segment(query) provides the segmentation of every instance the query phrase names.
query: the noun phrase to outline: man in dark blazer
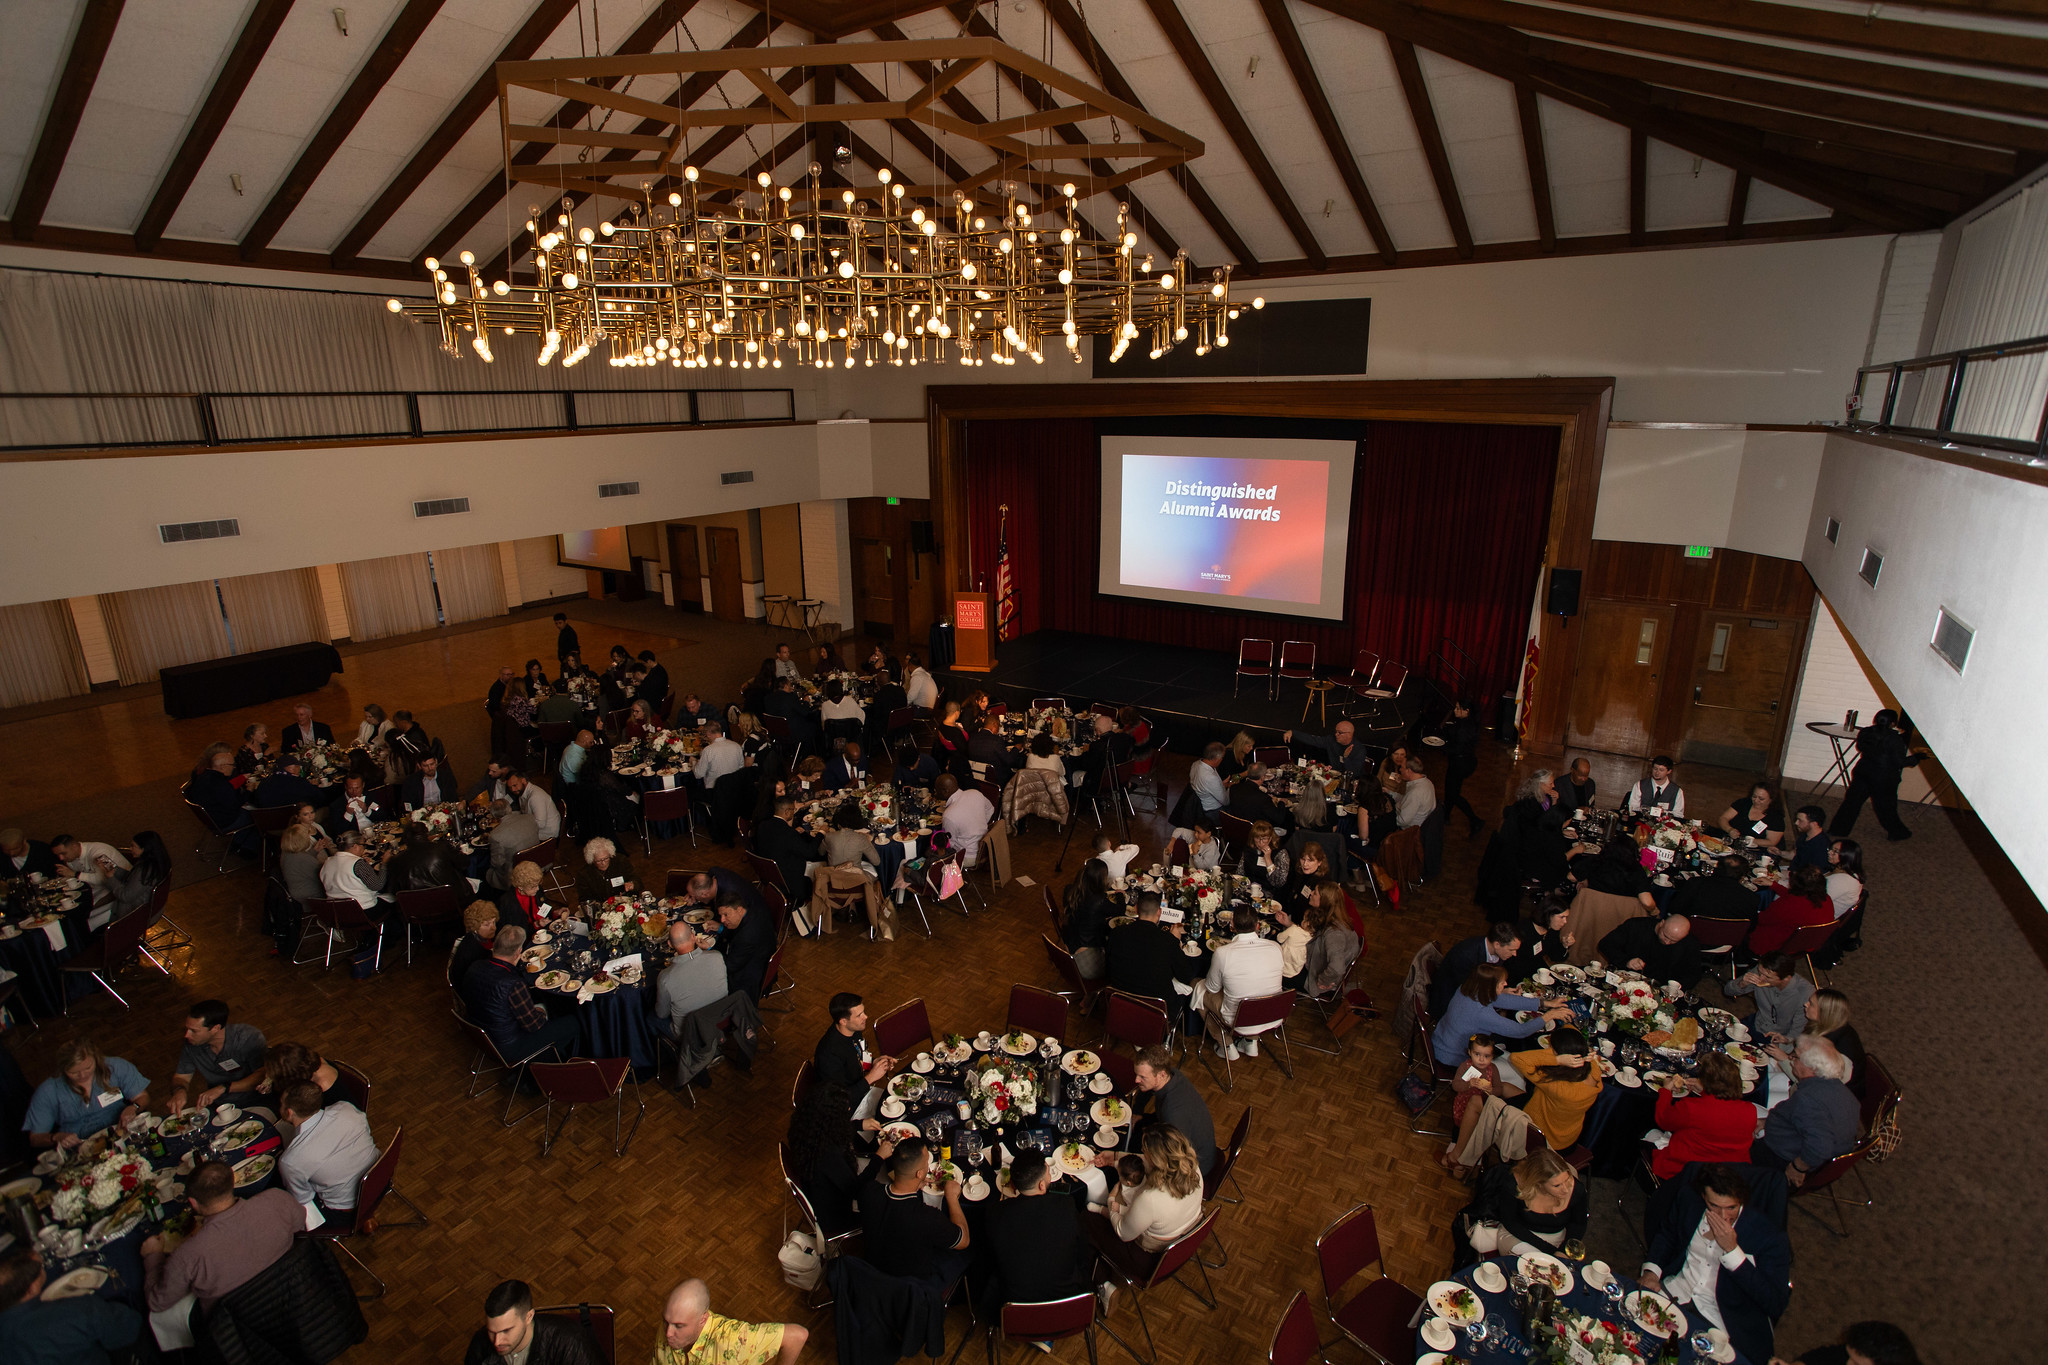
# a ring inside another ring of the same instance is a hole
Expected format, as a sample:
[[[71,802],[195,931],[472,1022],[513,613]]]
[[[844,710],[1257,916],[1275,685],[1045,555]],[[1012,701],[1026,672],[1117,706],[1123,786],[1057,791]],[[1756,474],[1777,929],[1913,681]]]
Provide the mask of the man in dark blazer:
[[[431,804],[462,800],[462,793],[453,767],[441,756],[440,747],[436,746],[423,753],[402,786],[401,805],[414,809]]]
[[[558,612],[553,617],[553,623],[558,629],[557,651],[558,665],[563,664],[569,657],[580,653],[580,645],[576,631],[569,624],[566,615]]]
[[[437,747],[422,727],[417,724],[409,710],[400,710],[392,713],[391,728],[387,733],[387,742],[393,753],[400,761],[403,770],[410,773],[427,754],[437,751]]]
[[[1231,783],[1226,810],[1250,822],[1266,821],[1283,830],[1292,824],[1291,816],[1277,805],[1259,784],[1268,772],[1263,764],[1252,763],[1235,783]]]
[[[260,782],[252,793],[252,805],[261,808],[310,804],[319,809],[332,802],[332,793],[322,791],[303,777],[299,758],[295,750],[282,755],[271,775]]]
[[[774,918],[763,908],[751,906],[739,895],[723,894],[718,903],[718,917],[725,930],[719,936],[718,948],[725,954],[728,984],[731,991],[742,991],[758,1004],[764,987],[767,964],[776,949],[777,936]]]
[[[309,705],[302,703],[294,707],[294,718],[292,722],[282,727],[279,735],[278,748],[284,752],[289,752],[309,742],[320,742],[331,743],[333,739],[331,727],[313,718],[313,710]]]
[[[12,828],[0,832],[0,874],[12,878],[39,873],[46,877],[55,877],[58,865],[50,844],[28,838],[22,830]]]
[[[815,750],[818,744],[820,729],[816,712],[805,705],[795,692],[793,679],[787,676],[777,678],[775,687],[768,694],[763,703],[763,709],[766,714],[777,716],[787,722],[791,737],[795,742]]]
[[[1786,1234],[1775,1219],[1753,1204],[1751,1180],[1745,1168],[1706,1164],[1684,1186],[1652,1233],[1639,1280],[1642,1285],[1688,1307],[1695,1322],[1707,1314],[1708,1300],[1737,1351],[1751,1361],[1772,1358],[1775,1322],[1789,1305],[1792,1252]]]
[[[752,851],[776,864],[783,877],[785,893],[794,898],[811,883],[806,866],[822,859],[822,840],[797,830],[792,823],[796,803],[793,797],[784,796],[776,799],[772,815],[753,829]]]
[[[646,700],[651,708],[658,708],[660,704],[669,694],[670,682],[668,672],[651,650],[643,650],[638,656],[639,661],[646,666],[646,675],[637,692],[638,697]]]
[[[1145,892],[1136,902],[1134,919],[1109,931],[1106,942],[1108,984],[1115,990],[1165,1001],[1171,1009],[1179,997],[1172,984],[1177,980],[1191,980],[1200,969],[1189,965],[1200,961],[1186,957],[1181,936],[1161,923],[1161,904],[1158,895]]]
[[[827,763],[823,784],[826,791],[835,792],[865,785],[870,777],[860,741],[849,739],[840,753],[835,755]]]
[[[983,779],[1000,789],[1006,788],[1013,771],[1012,753],[1001,731],[1002,716],[992,715],[984,719],[981,730],[970,738],[968,752],[970,762],[984,766]]]
[[[1458,943],[1444,955],[1431,979],[1428,998],[1429,1009],[1433,1018],[1441,1018],[1452,994],[1463,985],[1473,969],[1482,962],[1503,962],[1514,955],[1521,947],[1516,924],[1496,922],[1485,935],[1469,938]]]

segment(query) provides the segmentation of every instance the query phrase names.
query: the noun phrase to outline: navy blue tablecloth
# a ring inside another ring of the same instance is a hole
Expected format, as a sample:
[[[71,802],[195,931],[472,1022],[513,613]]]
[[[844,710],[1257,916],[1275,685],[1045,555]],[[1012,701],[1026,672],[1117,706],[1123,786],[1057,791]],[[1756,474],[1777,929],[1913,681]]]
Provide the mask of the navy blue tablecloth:
[[[1506,1278],[1514,1274],[1514,1257],[1499,1257],[1470,1266],[1451,1278],[1473,1290],[1483,1302],[1488,1323],[1503,1322],[1519,1342],[1522,1319],[1510,1288],[1498,1294],[1479,1289],[1472,1277],[1480,1264],[1495,1264]],[[1604,1294],[1585,1285],[1582,1265],[1571,1265],[1574,1281],[1572,1290],[1559,1301],[1575,1312],[1633,1328],[1624,1310],[1611,1308]],[[1526,1365],[1529,1356],[1490,1343],[1476,1349],[1461,1330],[1450,1354],[1472,1365]],[[1688,1324],[1688,1338],[1681,1346],[1681,1360],[1687,1365],[1711,1365],[1711,1358],[1694,1354],[1689,1336],[1707,1325],[1695,1309],[1681,1305]],[[1417,1360],[1434,1352],[1421,1335],[1419,1321],[1414,1339]],[[1733,1365],[1757,1365],[1736,1352]],[[1424,1319],[1431,1315],[1427,1308],[1423,1309]],[[1654,1348],[1655,1339],[1647,1339]]]

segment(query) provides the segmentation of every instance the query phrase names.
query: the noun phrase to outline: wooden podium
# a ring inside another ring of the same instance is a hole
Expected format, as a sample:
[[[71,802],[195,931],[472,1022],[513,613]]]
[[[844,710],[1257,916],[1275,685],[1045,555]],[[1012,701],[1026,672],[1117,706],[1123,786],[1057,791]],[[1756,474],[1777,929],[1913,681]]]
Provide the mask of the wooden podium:
[[[955,631],[955,653],[954,668],[959,671],[990,672],[994,667],[994,651],[996,639],[994,605],[990,594],[981,592],[953,592],[952,609]]]

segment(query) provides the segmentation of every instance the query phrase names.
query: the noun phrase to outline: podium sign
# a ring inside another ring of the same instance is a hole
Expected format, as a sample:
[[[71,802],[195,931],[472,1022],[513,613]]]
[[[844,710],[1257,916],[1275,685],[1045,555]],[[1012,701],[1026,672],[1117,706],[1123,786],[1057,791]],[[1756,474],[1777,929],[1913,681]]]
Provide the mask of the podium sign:
[[[955,655],[954,668],[961,671],[988,672],[993,670],[995,638],[992,603],[989,593],[957,592],[953,594],[953,611],[955,630]]]

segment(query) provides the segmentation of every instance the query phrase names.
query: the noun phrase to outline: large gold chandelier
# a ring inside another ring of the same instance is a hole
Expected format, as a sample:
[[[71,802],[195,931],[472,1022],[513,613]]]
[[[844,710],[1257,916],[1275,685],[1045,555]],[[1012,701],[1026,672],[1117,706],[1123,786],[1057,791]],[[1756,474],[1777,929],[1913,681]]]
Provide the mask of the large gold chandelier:
[[[429,257],[432,299],[388,301],[389,309],[438,326],[444,351],[494,360],[492,336],[530,333],[542,338],[538,363],[572,366],[598,350],[615,365],[782,367],[786,360],[816,366],[1041,361],[1061,347],[1078,363],[1083,337],[1109,336],[1114,360],[1136,343],[1156,357],[1177,346],[1226,347],[1240,307],[1231,300],[1229,269],[1193,270],[1183,253],[1157,268],[1121,202],[1112,232],[1097,234],[1082,217],[1080,200],[1200,154],[1202,144],[1144,113],[993,40],[975,38],[500,64],[501,110],[513,85],[643,116],[640,133],[505,125],[508,177],[589,196],[584,213],[571,192],[524,224],[533,282],[485,281],[469,251],[456,267]],[[866,188],[826,187],[815,162],[796,184],[779,184],[767,169],[747,180],[698,167],[685,153],[692,128],[908,119],[991,148],[995,163],[959,183],[910,185],[884,167]],[[769,72],[873,62],[932,63],[922,88],[902,100],[799,107]],[[1008,68],[1078,101],[995,122],[972,122],[939,108],[937,97],[982,64]],[[700,111],[642,100],[584,78],[740,70],[765,93],[747,108]],[[1148,136],[1137,143],[1039,142],[1037,131],[1121,118]],[[614,157],[523,165],[512,160],[514,140],[614,148]],[[1061,174],[1055,163],[1097,164],[1110,155],[1140,162],[1105,175]],[[616,159],[619,153],[648,150],[655,159]]]

